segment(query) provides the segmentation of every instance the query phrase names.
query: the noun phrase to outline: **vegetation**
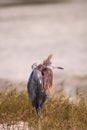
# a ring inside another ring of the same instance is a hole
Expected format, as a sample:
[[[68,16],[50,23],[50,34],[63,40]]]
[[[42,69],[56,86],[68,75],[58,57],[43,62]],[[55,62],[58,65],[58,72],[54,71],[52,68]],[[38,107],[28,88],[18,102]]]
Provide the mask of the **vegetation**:
[[[10,125],[13,124],[15,124],[20,121],[27,122],[28,122],[29,128],[33,127],[33,130],[87,130],[87,103],[84,99],[82,102],[82,99],[79,103],[71,102],[69,100],[69,98],[66,99],[63,94],[59,96],[53,97],[47,100],[44,106],[43,105],[42,113],[41,117],[37,116],[35,109],[32,106],[28,96],[27,92],[18,92],[14,90],[14,91],[7,93],[4,92],[0,93],[0,124],[2,124],[6,123]]]

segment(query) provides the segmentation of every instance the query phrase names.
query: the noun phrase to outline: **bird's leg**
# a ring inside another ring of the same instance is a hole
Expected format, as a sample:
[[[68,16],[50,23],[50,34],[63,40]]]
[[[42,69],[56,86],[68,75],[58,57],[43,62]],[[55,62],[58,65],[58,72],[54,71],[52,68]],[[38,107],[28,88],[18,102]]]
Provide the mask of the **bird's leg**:
[[[37,114],[40,115],[41,114],[41,110],[40,101],[39,97],[37,98],[36,99],[36,105],[35,106]]]
[[[39,105],[37,109],[37,114],[40,115],[41,113],[41,107]]]

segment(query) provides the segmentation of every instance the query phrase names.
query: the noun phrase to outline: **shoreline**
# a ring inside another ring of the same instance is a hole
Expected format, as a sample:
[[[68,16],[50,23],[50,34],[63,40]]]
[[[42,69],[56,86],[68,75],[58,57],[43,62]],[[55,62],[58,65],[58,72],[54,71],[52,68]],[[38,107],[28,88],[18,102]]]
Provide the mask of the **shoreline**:
[[[85,93],[87,90],[87,75],[81,76],[77,76],[77,75],[70,77],[68,76],[67,78],[65,75],[65,77],[62,75],[54,75],[53,83],[53,87],[54,93],[59,94],[63,92],[66,96],[70,96],[72,99],[73,101],[73,99],[76,100],[77,92],[78,94],[82,93]],[[0,92],[8,92],[13,91],[15,90],[19,92],[22,91],[27,91],[27,82],[29,81],[25,80],[27,81],[15,81],[7,79],[0,79]]]

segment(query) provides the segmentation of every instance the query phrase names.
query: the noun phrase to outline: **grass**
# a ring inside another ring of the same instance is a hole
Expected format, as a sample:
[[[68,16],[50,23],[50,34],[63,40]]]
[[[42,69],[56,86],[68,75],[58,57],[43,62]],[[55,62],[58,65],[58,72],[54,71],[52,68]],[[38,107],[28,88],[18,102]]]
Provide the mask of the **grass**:
[[[42,114],[41,117],[38,117],[35,110],[32,106],[28,96],[27,92],[18,92],[15,90],[12,91],[8,93],[3,92],[5,93],[0,93],[0,124],[2,124],[6,123],[10,125],[13,124],[15,124],[20,121],[28,122],[28,124],[31,129],[31,126],[34,130],[87,130],[87,104],[86,100],[82,100],[78,103],[72,102],[69,101],[69,98],[65,98],[64,95],[62,95],[58,97],[53,97],[47,100],[42,110]],[[38,129],[38,128],[40,124],[40,128]]]

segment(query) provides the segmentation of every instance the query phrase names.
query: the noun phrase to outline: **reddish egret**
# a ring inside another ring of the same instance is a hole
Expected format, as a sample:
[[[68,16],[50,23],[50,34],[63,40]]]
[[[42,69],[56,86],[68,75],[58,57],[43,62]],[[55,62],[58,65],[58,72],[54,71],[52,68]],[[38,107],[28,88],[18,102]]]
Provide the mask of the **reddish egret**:
[[[52,65],[51,61],[52,55],[50,55],[47,57],[48,58],[44,60],[42,64],[37,65],[35,62],[32,66],[32,68],[33,70],[28,81],[28,86],[27,84],[28,91],[33,107],[35,107],[36,110],[38,115],[40,115],[42,107],[48,96],[47,90],[48,92],[49,88],[52,88],[53,82],[53,73],[52,69],[56,69],[54,68],[60,69],[64,69],[61,67],[56,67]]]

